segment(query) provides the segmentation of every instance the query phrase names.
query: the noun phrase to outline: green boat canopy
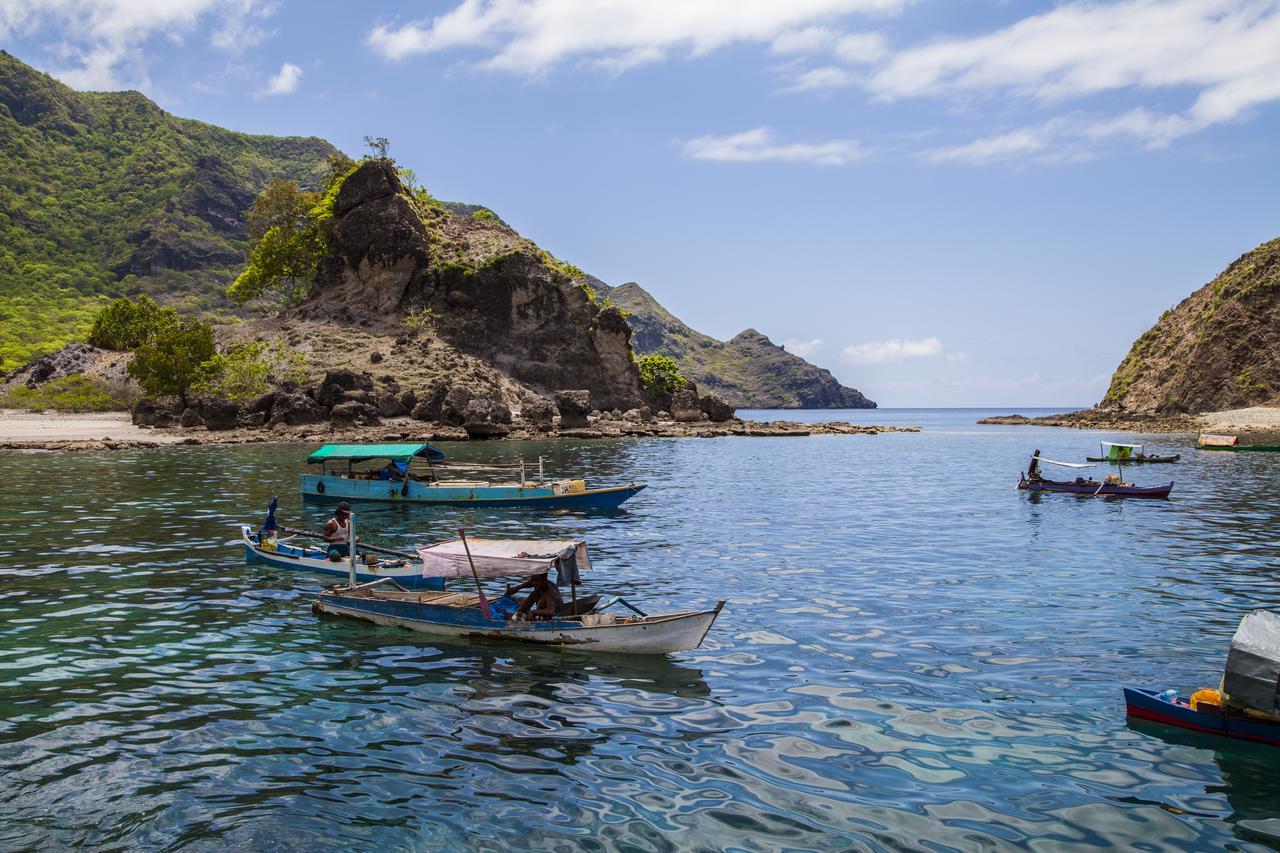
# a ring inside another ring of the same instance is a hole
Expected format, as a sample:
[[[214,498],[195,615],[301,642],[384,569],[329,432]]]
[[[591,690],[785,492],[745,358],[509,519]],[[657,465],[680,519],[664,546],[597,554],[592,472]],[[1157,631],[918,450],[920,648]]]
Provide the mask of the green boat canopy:
[[[332,460],[345,461],[362,461],[380,459],[388,459],[399,462],[408,462],[413,458],[423,458],[433,461],[439,461],[445,458],[443,453],[428,444],[406,444],[374,444],[324,445],[310,455],[307,461],[313,464]]]

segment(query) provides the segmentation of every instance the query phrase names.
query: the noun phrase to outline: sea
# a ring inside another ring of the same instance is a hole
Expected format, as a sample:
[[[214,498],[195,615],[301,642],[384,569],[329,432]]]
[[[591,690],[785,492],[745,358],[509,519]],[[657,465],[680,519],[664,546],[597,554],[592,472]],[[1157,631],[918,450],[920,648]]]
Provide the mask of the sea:
[[[615,512],[357,506],[358,527],[365,539],[399,549],[457,536],[587,539],[595,568],[584,584],[654,612],[728,603],[701,649],[660,658],[530,649],[498,643],[449,643],[397,629],[313,615],[311,605],[325,578],[245,564],[237,526],[259,523],[274,494],[282,523],[317,528],[329,512],[300,501],[296,484],[308,448],[300,445],[202,446],[86,453],[0,451],[0,850],[703,850],[1270,849],[1280,837],[1280,750],[1125,721],[1123,685],[1190,691],[1218,683],[1231,636],[1245,613],[1279,606],[1280,455],[1197,452],[1193,438],[975,424],[983,415],[1040,412],[1025,408],[741,413],[752,418],[920,425],[922,432],[872,435],[441,444],[454,460],[527,463],[598,485],[647,482],[650,487]],[[1030,455],[1080,462],[1105,439],[1131,438],[1183,458],[1176,464],[1125,467],[1127,480],[1176,483],[1169,501],[1022,494],[1013,488]]]

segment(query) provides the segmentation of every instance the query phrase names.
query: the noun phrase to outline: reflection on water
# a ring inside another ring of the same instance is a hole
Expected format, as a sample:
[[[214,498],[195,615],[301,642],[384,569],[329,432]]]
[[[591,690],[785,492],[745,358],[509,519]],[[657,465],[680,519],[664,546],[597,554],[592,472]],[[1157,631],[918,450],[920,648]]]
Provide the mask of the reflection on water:
[[[91,455],[0,453],[8,516],[0,543],[0,847],[293,848],[381,846],[469,848],[820,849],[1108,844],[1177,849],[1275,844],[1265,835],[1280,811],[1272,751],[1125,726],[1121,684],[1190,689],[1217,681],[1228,640],[1243,611],[1279,604],[1273,535],[1280,511],[1263,498],[1280,486],[1280,459],[1202,453],[1166,440],[1150,447],[1183,451],[1179,465],[1126,469],[1129,480],[1176,479],[1172,501],[1144,503],[1016,493],[1013,486],[1031,448],[1071,460],[1092,452],[1101,433],[974,427],[972,416],[933,412],[920,435],[475,445],[446,450],[476,460],[548,457],[548,467],[599,483],[648,480],[652,487],[614,514],[360,507],[360,530],[395,549],[469,530],[478,536],[584,536],[593,544],[594,590],[622,593],[654,610],[730,602],[702,649],[666,660],[440,642],[393,629],[312,616],[308,605],[324,579],[245,564],[235,545],[237,523],[257,520],[271,494],[280,494],[283,521],[318,527],[329,511],[296,498],[303,447],[184,448]]]

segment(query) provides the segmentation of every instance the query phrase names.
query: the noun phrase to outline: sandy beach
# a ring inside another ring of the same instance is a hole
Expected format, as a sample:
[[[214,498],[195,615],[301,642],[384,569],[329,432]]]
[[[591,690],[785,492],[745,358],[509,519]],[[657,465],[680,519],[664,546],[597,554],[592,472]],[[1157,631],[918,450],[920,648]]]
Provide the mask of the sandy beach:
[[[184,437],[181,433],[142,429],[133,425],[128,412],[78,413],[38,412],[4,409],[0,413],[0,443],[24,443],[102,441],[133,442],[139,441],[154,444],[170,444],[180,442]]]

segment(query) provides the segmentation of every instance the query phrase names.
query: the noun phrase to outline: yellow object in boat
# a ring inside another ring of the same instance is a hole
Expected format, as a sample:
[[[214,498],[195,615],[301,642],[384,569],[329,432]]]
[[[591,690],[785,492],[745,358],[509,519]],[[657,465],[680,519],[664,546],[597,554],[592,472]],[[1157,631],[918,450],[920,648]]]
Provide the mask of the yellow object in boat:
[[[1204,705],[1214,707],[1220,707],[1222,703],[1222,697],[1218,690],[1207,688],[1202,688],[1193,693],[1190,699],[1190,703],[1193,710],[1199,710],[1200,705]]]

